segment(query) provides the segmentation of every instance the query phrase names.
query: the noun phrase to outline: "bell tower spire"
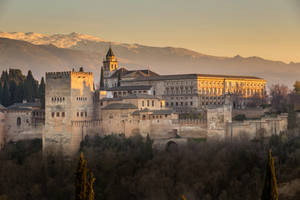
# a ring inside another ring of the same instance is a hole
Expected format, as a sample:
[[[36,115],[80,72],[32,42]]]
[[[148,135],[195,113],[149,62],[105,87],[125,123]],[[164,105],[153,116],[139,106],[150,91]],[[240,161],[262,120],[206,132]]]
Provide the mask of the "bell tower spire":
[[[109,48],[107,52],[106,56],[103,62],[104,81],[104,84],[106,87],[107,83],[106,79],[111,77],[118,69],[118,62],[114,53],[111,47],[111,44],[109,44]]]

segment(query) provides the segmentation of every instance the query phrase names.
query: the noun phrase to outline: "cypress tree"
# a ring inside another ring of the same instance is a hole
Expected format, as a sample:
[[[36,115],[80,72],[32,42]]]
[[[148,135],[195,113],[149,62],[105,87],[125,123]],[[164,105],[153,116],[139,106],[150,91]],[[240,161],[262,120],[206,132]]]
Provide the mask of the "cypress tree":
[[[87,174],[87,169],[86,165],[87,165],[86,161],[83,156],[83,153],[81,152],[79,161],[76,173],[75,174],[76,179],[75,180],[75,200],[86,200],[87,188],[87,178],[86,180]]]
[[[23,101],[24,97],[24,84],[22,83],[20,83],[17,87],[15,91],[16,94],[14,95],[16,99],[16,103],[17,102],[21,103]]]
[[[29,70],[25,80],[24,83],[24,98],[29,102],[33,102],[36,97],[38,97],[38,83],[34,78],[31,71]]]
[[[7,106],[11,105],[9,104],[10,96],[9,90],[8,86],[8,83],[6,82],[4,82],[3,90],[2,101],[3,106],[7,107]]]
[[[150,134],[147,134],[145,145],[145,156],[147,160],[151,160],[153,157],[153,148],[152,150],[153,139],[152,141],[149,135]]]
[[[0,78],[2,83],[7,82],[8,82],[9,78],[7,70],[3,71],[2,70],[1,78]]]
[[[9,94],[10,92],[9,104],[12,104],[16,102],[17,98],[16,96],[17,84],[15,80],[9,80]]]
[[[187,200],[183,194],[181,197],[181,200]]]
[[[90,173],[89,178],[87,185],[87,196],[86,194],[87,200],[93,200],[95,199],[94,188],[93,190],[93,185],[96,179],[95,178],[93,174],[94,173]]]
[[[103,67],[101,67],[100,81],[100,88],[103,88],[104,86],[104,74]]]
[[[38,91],[39,90],[38,94],[39,92],[39,96],[41,104],[41,108],[45,108],[45,84],[44,77],[42,77],[39,87]]]
[[[266,167],[265,177],[264,186],[261,198],[261,200],[278,200],[278,193],[277,182],[275,173],[274,158],[273,159],[271,150],[269,150],[268,155],[268,161]]]

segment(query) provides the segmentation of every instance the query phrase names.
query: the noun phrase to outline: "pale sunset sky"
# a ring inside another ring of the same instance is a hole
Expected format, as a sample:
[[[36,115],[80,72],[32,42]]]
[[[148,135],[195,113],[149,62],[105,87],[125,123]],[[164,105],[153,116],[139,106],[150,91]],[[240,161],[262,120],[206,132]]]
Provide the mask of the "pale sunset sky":
[[[268,59],[276,60],[300,62],[300,0],[0,0],[0,31],[9,32],[34,32],[51,34],[56,33],[66,33],[77,32],[101,37],[105,40],[128,43],[136,43],[154,46],[165,46],[182,47],[197,51],[201,53],[218,56],[234,56],[238,54],[242,56],[258,56]]]

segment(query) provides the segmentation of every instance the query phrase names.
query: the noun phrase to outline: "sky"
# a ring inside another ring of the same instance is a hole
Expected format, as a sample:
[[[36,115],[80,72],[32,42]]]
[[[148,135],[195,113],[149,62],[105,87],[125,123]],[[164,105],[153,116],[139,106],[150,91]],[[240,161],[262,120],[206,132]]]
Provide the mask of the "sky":
[[[109,41],[129,43],[135,43],[153,46],[170,46],[187,48],[205,54],[220,56],[232,56],[239,55],[247,57],[252,56],[258,56],[263,58],[288,62],[300,62],[300,0],[105,0],[0,0],[0,31],[11,32],[34,32],[51,34],[56,33],[67,33],[76,32],[98,36]]]

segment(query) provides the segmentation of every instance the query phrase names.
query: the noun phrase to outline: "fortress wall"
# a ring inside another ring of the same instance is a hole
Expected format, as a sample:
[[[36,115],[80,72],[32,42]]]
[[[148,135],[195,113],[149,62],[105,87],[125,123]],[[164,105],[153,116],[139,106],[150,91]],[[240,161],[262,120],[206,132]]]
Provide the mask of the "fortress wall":
[[[43,124],[42,124],[35,126],[32,123],[32,114],[31,110],[27,111],[8,111],[6,115],[5,122],[5,138],[6,142],[22,140],[29,139],[34,139],[38,138],[41,139],[42,137],[43,127],[44,129]]]
[[[234,109],[232,113],[233,117],[237,116],[238,115],[245,115],[247,119],[248,118],[261,118],[264,114],[265,112],[269,112],[270,110],[269,108],[265,109],[258,108],[254,108],[252,109]]]
[[[248,120],[241,122],[236,122],[228,123],[226,129],[226,137],[229,138],[235,138],[240,139],[245,138],[252,139],[260,137],[268,137],[272,135],[277,135],[287,130],[287,115],[280,115],[280,116],[272,118],[271,117],[267,118],[263,118],[259,120]]]

